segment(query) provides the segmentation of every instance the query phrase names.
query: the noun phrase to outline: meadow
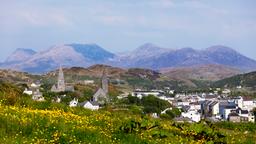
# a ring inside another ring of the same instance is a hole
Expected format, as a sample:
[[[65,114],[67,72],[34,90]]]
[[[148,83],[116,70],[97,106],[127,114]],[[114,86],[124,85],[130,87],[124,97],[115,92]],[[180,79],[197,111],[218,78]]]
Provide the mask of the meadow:
[[[255,143],[256,137],[256,125],[253,123],[240,123],[238,124],[226,122],[218,123],[212,123],[205,121],[191,124],[187,123],[177,123],[169,119],[156,119],[147,114],[140,113],[132,110],[132,106],[130,109],[122,110],[113,109],[113,106],[108,105],[97,111],[91,111],[80,107],[72,108],[63,103],[55,103],[50,101],[40,102],[32,101],[30,96],[22,95],[20,90],[13,86],[6,84],[2,84],[0,87],[0,142],[4,144],[29,143],[37,144],[52,143],[57,144],[55,143],[67,144],[71,143],[92,144],[100,143],[105,144],[152,144],[157,143],[161,144],[170,143],[178,144],[183,143],[236,143],[247,144]]]
[[[192,124],[180,124],[165,120],[155,119],[148,116],[135,115],[129,112],[121,111],[111,111],[111,109],[105,109],[98,111],[92,111],[79,108],[72,108],[62,109],[58,108],[46,109],[34,109],[30,107],[9,106],[1,104],[0,107],[0,139],[1,143],[11,144],[14,143],[68,143],[105,143],[103,144],[112,143],[144,143],[255,143],[255,131],[250,131],[246,129],[242,131],[236,129],[221,128],[221,126],[215,127],[214,125],[204,122]]]

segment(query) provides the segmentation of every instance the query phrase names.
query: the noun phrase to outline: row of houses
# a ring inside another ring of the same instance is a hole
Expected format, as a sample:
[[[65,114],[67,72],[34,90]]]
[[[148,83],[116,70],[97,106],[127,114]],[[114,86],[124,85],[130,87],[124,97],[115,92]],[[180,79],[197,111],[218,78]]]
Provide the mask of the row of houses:
[[[177,107],[182,108],[184,112],[182,114],[183,117],[185,117],[189,118],[194,121],[198,121],[200,116],[200,119],[208,119],[214,121],[222,121],[243,122],[255,122],[255,118],[252,112],[253,108],[256,108],[256,100],[241,96],[233,98],[222,98],[221,96],[217,95],[211,95],[203,97],[197,96],[191,96],[185,97],[181,99],[176,100],[174,103]],[[193,102],[191,101],[196,101],[197,102]]]
[[[152,95],[169,102],[174,106],[178,108],[182,111],[181,116],[182,117],[177,120],[181,120],[183,118],[189,119],[191,121],[197,122],[203,119],[208,119],[214,121],[222,121],[245,122],[254,122],[255,120],[254,116],[252,112],[253,108],[256,108],[256,100],[251,98],[245,97],[240,96],[231,98],[227,96],[230,92],[229,88],[222,91],[223,95],[219,95],[217,92],[211,93],[186,94],[178,93],[174,98],[165,96],[165,92],[160,90],[156,90],[146,91],[136,89],[131,95],[140,98],[150,95]]]

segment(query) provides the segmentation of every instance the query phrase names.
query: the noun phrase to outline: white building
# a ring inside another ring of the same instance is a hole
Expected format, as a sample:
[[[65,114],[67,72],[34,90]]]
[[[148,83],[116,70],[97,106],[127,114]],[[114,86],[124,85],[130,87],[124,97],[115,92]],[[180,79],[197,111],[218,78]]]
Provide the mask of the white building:
[[[98,103],[96,102],[90,101],[86,101],[80,104],[80,106],[82,106],[84,108],[92,110],[98,110],[100,107]]]
[[[28,90],[26,87],[25,90],[24,89],[23,94],[32,95],[33,93],[33,91],[32,90]]]
[[[211,104],[212,110],[212,114],[216,116],[217,115],[219,115],[219,102],[216,102]]]
[[[33,100],[38,101],[44,101],[44,98],[42,94],[39,90],[38,88],[33,94],[32,97]]]
[[[235,98],[234,97],[234,101],[236,105],[240,108],[243,108],[244,106],[243,97],[239,96]]]
[[[72,107],[76,107],[78,104],[78,99],[74,98],[71,102],[70,100],[69,106]]]
[[[188,101],[178,101],[177,104],[177,106],[189,106],[190,102]]]
[[[231,111],[235,111],[236,109],[236,107],[232,106],[227,106],[226,108],[225,106],[223,113],[224,111],[223,116],[223,118],[226,120],[228,120],[228,117],[231,112]]]
[[[30,86],[33,88],[39,88],[41,86],[40,83],[32,83]]]
[[[201,104],[198,102],[193,102],[189,104],[190,108],[190,110],[196,110],[197,111],[201,109]]]
[[[220,111],[219,106],[219,101],[206,101],[201,104],[202,111],[205,116],[215,116],[219,115]]]
[[[59,97],[57,97],[56,100],[57,103],[60,103],[61,102],[61,98]]]
[[[200,113],[196,112],[198,111],[191,111],[193,110],[186,112],[182,112],[181,115],[182,116],[190,119],[195,122],[199,122],[201,119],[201,117]]]
[[[132,94],[132,96],[135,96],[141,99],[143,96],[147,96],[151,95],[156,96],[160,96],[161,94],[161,92],[157,91],[134,91]]]
[[[249,111],[253,110],[256,106],[256,100],[249,98],[244,98],[243,101],[243,105],[242,109],[245,109]]]
[[[94,84],[94,80],[84,80],[84,84],[86,85],[90,84]]]
[[[235,88],[240,89],[243,87],[240,85]]]

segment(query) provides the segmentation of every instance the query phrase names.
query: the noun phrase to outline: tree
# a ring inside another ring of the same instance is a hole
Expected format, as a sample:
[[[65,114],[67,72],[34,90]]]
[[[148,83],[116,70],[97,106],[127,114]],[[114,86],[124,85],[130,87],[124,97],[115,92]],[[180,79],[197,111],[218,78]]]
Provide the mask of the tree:
[[[144,112],[149,113],[159,113],[167,108],[171,106],[169,102],[162,100],[152,95],[148,95],[150,96],[146,96],[141,99],[141,103],[143,107],[144,105]]]
[[[129,94],[127,98],[128,99],[128,103],[131,104],[135,104],[139,105],[140,103],[140,99],[138,97],[134,96],[132,96]]]

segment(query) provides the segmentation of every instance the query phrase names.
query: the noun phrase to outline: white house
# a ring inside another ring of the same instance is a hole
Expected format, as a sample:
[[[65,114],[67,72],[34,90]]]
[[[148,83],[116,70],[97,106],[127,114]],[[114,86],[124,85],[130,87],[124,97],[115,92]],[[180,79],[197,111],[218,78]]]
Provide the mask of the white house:
[[[211,104],[212,110],[212,115],[216,115],[214,116],[219,115],[219,102],[214,102]]]
[[[220,111],[219,106],[219,101],[205,101],[201,104],[202,108],[202,111],[205,116],[214,116],[219,115]]]
[[[255,122],[254,118],[255,120],[255,118],[253,114],[254,113],[249,112],[248,110],[244,110],[240,108],[239,108],[235,110],[231,110],[231,114],[230,112],[229,117],[230,119],[230,115],[236,116],[237,117],[232,117],[231,121],[234,120],[232,121],[239,122]]]
[[[256,105],[256,100],[251,99],[253,98],[248,98],[246,96],[243,100],[243,109],[246,109],[250,111],[253,110],[254,107],[255,109]]]
[[[190,102],[188,101],[178,101],[177,104],[177,106],[189,106]]]
[[[94,80],[84,80],[84,84],[86,85],[90,84],[94,84]]]
[[[240,85],[235,88],[240,89],[243,87]]]
[[[234,97],[234,101],[236,105],[240,108],[243,108],[244,106],[243,97],[239,96],[235,98]]]
[[[39,83],[32,83],[30,86],[33,88],[37,88],[41,86]]]
[[[199,122],[201,120],[201,116],[200,113],[199,113],[196,111],[192,110],[187,112],[182,112],[181,115],[182,116],[190,119],[195,122]]]
[[[25,90],[24,89],[23,94],[32,95],[33,93],[33,91],[32,90],[28,90],[26,87]]]
[[[232,106],[227,106],[225,107],[223,113],[224,111],[223,116],[223,117],[226,121],[228,118],[228,117],[231,112],[231,111],[235,111],[236,109],[236,107]]]
[[[42,94],[39,90],[38,88],[33,94],[32,97],[33,100],[38,101],[44,101],[44,98]]]
[[[170,101],[174,101],[174,98],[172,97],[160,96],[158,98],[163,100]]]
[[[61,102],[61,98],[59,97],[57,97],[56,102],[59,103]]]
[[[198,102],[193,102],[189,104],[191,110],[197,110],[197,111],[201,109],[201,104]]]
[[[82,106],[84,108],[92,110],[98,110],[100,108],[98,103],[96,102],[90,101],[86,101],[80,104],[80,106]]]
[[[76,107],[78,104],[78,99],[74,98],[71,102],[70,100],[69,106],[72,107]]]
[[[161,94],[161,92],[157,91],[134,91],[132,94],[132,96],[135,96],[141,99],[143,96],[153,95],[154,96],[160,96]]]
[[[255,117],[253,113],[249,113],[248,117],[248,121],[251,122],[253,122],[254,124],[255,120]]]

